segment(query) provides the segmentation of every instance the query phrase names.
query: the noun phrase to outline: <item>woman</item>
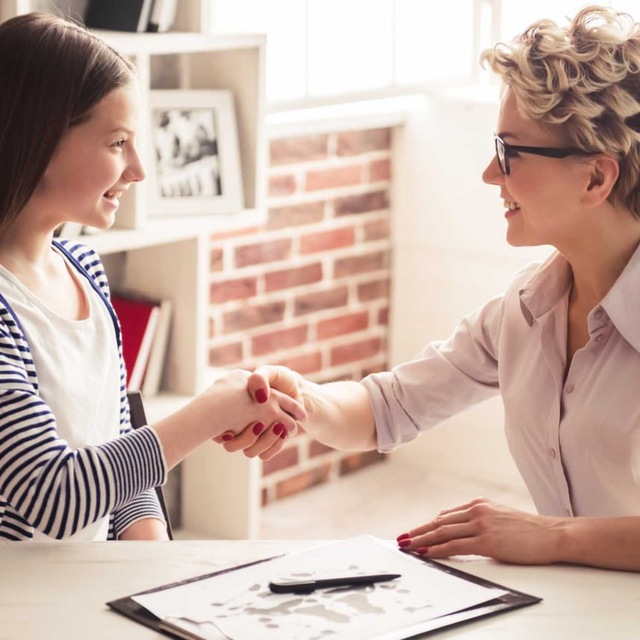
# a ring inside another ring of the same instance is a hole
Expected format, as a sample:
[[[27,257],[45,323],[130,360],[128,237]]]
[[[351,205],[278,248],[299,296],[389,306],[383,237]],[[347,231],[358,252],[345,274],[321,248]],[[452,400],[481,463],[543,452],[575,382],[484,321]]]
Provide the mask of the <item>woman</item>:
[[[251,391],[274,389],[302,395],[310,418],[304,429],[324,443],[346,451],[376,448],[387,452],[465,408],[500,392],[504,402],[506,435],[513,456],[535,502],[539,515],[520,512],[480,499],[442,512],[435,520],[399,536],[400,547],[435,559],[457,554],[481,554],[509,562],[532,564],[566,562],[640,571],[640,404],[637,400],[640,371],[640,28],[627,16],[606,8],[590,7],[581,11],[565,30],[547,19],[534,24],[511,43],[485,52],[482,60],[501,77],[504,86],[495,137],[496,154],[485,169],[482,180],[497,187],[505,207],[508,243],[517,246],[552,244],[557,250],[543,265],[532,265],[519,274],[506,292],[463,320],[448,341],[429,344],[415,360],[357,382],[314,385],[281,368],[259,369],[250,380]],[[245,449],[247,455],[264,455],[261,441],[245,432],[225,445],[229,450]]]
[[[135,146],[139,107],[133,66],[101,40],[79,26],[51,16],[30,13],[0,24],[0,313],[0,539],[27,540],[72,538],[89,540],[122,539],[167,539],[163,517],[152,488],[165,482],[168,471],[199,445],[228,428],[238,432],[249,423],[255,432],[268,431],[274,451],[282,446],[283,434],[296,427],[293,416],[305,414],[295,402],[282,395],[257,406],[246,391],[248,373],[231,372],[176,413],[134,432],[130,428],[119,325],[109,299],[109,287],[98,256],[83,245],[53,241],[54,230],[66,221],[106,229],[113,224],[122,193],[146,176]]]

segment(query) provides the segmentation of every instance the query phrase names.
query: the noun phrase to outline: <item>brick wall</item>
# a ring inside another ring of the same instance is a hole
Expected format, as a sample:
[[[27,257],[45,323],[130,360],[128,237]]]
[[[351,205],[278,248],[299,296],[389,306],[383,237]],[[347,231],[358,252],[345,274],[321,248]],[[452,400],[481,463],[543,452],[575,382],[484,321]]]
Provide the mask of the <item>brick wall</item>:
[[[392,134],[390,128],[271,140],[267,222],[265,227],[241,230],[229,235],[216,235],[211,238],[211,263],[209,345],[209,363],[216,367],[254,367],[261,363],[283,364],[318,382],[340,379],[356,379],[387,367],[387,338],[390,286],[390,161]],[[283,453],[263,465],[263,504],[287,496],[384,458],[377,452],[347,455],[330,449],[301,433],[286,443]]]

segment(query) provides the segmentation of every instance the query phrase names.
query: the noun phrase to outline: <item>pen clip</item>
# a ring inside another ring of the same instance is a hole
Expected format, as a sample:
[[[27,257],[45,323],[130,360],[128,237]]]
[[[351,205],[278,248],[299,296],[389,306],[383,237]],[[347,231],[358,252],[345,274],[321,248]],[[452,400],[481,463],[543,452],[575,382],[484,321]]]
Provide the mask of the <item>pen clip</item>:
[[[316,590],[319,587],[315,584],[315,580],[310,582],[291,582],[279,583],[269,582],[269,588],[272,593],[277,593],[282,594],[286,593],[293,594],[309,594]]]

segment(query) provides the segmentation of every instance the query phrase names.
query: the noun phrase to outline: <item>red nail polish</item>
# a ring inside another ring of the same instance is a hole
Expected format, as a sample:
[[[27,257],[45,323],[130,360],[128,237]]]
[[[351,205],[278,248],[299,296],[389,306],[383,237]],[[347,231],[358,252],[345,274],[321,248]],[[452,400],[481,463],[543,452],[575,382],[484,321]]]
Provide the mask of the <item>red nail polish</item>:
[[[411,544],[411,540],[409,539],[403,539],[398,542],[398,543],[401,548],[403,548],[407,547]]]
[[[421,547],[416,550],[416,552],[420,555],[426,555],[428,552],[429,548],[427,547]]]
[[[226,442],[234,438],[234,435],[232,434],[227,433],[222,436],[222,440]]]
[[[398,542],[405,539],[409,539],[410,537],[411,536],[407,533],[401,533],[396,539]]]
[[[276,424],[273,429],[273,431],[276,436],[280,436],[285,427],[284,426],[282,423],[276,423]]]
[[[287,429],[283,429],[282,433],[280,434],[280,438],[284,440],[287,437],[288,433],[286,430]]]
[[[260,422],[259,422],[254,425],[252,430],[255,435],[259,435],[264,429],[264,424]]]
[[[258,389],[255,393],[255,398],[258,403],[265,403],[267,400],[267,394],[265,390],[261,388],[262,389]]]

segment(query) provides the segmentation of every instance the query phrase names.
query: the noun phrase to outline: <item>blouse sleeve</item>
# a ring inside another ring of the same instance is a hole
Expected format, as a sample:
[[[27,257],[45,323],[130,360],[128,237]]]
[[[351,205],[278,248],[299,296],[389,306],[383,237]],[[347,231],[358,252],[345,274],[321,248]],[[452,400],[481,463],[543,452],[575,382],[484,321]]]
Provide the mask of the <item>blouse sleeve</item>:
[[[498,393],[498,335],[502,314],[502,296],[492,300],[479,310],[463,319],[449,339],[428,344],[414,360],[399,365],[389,372],[372,374],[362,381],[368,391],[376,425],[378,450],[386,452],[418,437],[426,429],[436,425],[455,414]]]

